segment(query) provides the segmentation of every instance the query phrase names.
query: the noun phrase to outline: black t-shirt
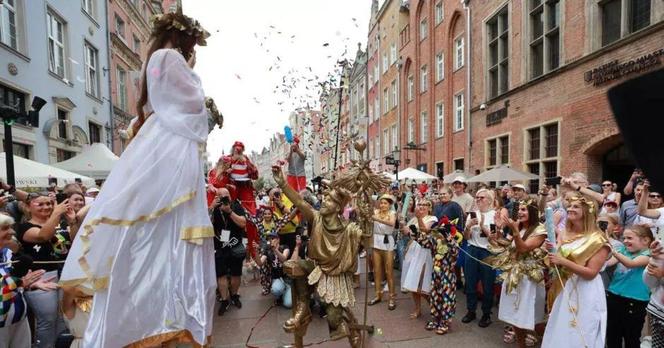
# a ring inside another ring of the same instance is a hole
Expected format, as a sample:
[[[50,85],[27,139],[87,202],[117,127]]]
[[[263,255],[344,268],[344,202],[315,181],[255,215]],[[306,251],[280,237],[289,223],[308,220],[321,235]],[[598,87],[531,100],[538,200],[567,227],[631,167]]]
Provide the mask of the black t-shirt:
[[[222,211],[220,206],[213,211],[212,218],[212,222],[215,234],[215,249],[223,254],[230,253],[230,250],[239,243],[242,243],[242,239],[245,238],[245,229],[237,225],[230,217],[231,214]],[[231,203],[231,209],[237,215],[242,216],[246,216],[246,212],[239,202],[235,201]],[[221,242],[222,230],[230,230],[229,242]]]
[[[62,269],[64,263],[48,263],[40,264],[39,261],[61,261],[65,260],[71,244],[67,227],[63,228],[62,224],[56,227],[56,232],[54,236],[50,241],[42,243],[32,243],[24,240],[24,236],[27,231],[32,228],[41,228],[41,226],[28,222],[17,225],[17,239],[21,242],[23,251],[33,259],[35,269],[42,269],[48,272]]]
[[[266,261],[269,265],[270,270],[272,279],[276,279],[284,277],[283,264],[278,258],[272,249],[269,246],[267,251],[266,249],[265,255],[267,259]],[[279,251],[283,254],[284,250],[288,249],[288,246],[284,245],[279,245]]]

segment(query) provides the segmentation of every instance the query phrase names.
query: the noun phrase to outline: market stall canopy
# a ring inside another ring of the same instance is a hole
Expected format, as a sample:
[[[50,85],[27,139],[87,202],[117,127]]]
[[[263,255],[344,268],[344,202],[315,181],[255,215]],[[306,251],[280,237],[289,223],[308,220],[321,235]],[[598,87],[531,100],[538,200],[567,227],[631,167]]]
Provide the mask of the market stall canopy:
[[[394,174],[387,172],[382,172],[381,175],[393,181],[397,180],[396,179]]]
[[[443,176],[443,182],[446,183],[450,183],[456,178],[460,176],[464,178],[465,179],[472,177],[472,174],[467,173],[460,170],[456,170],[451,173],[447,175]]]
[[[411,180],[422,181],[422,180],[426,181],[430,181],[438,178],[425,172],[423,172],[418,170],[414,168],[406,168],[398,173],[399,180],[407,180],[405,179]]]
[[[71,159],[53,164],[53,166],[70,171],[88,176],[98,180],[106,179],[112,169],[119,158],[102,143],[96,143],[85,147],[81,153]]]
[[[69,183],[74,183],[76,178],[80,178],[83,184],[89,187],[94,185],[95,181],[93,178],[48,165],[33,161],[20,157],[14,156],[14,167],[16,187],[21,188],[44,188],[49,186],[49,178],[56,178],[58,186],[61,187]],[[2,152],[0,155],[0,177],[5,183],[7,179],[6,153]]]
[[[538,179],[539,177],[536,175],[501,165],[477,175],[467,179],[467,182],[490,182],[513,181],[521,181]]]

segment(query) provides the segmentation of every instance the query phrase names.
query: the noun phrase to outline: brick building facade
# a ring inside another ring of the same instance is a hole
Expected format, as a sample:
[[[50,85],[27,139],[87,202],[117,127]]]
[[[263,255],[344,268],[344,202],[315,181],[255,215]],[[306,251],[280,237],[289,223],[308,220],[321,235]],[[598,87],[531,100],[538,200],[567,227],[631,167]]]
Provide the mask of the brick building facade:
[[[466,163],[466,127],[467,111],[464,107],[467,99],[468,64],[466,58],[466,23],[466,12],[460,1],[413,1],[407,6],[401,7],[407,21],[400,27],[399,41],[401,58],[403,62],[401,77],[401,109],[402,121],[401,144],[407,145],[401,149],[400,159],[407,167],[412,167],[441,177],[454,169],[464,170]]]
[[[478,1],[471,0],[468,5],[472,14],[471,69],[471,101],[469,105],[471,116],[470,166],[472,171],[489,169],[497,165],[504,164],[536,174],[543,178],[569,174],[576,171],[587,173],[591,181],[611,180],[623,185],[631,173],[634,164],[624,147],[605,94],[609,88],[644,71],[659,67],[664,61],[664,3],[660,1],[615,0],[611,1]],[[544,181],[533,180],[531,191]]]

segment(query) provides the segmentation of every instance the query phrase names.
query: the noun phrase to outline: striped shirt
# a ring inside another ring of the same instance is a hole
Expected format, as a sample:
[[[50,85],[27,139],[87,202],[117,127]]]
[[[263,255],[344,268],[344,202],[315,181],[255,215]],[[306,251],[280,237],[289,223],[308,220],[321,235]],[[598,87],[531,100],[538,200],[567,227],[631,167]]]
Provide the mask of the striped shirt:
[[[11,275],[12,265],[11,263],[12,255],[11,249],[4,248],[0,250],[0,284],[2,299],[0,307],[0,329],[19,322],[25,318],[27,314],[27,305],[23,295],[23,290],[20,279]]]

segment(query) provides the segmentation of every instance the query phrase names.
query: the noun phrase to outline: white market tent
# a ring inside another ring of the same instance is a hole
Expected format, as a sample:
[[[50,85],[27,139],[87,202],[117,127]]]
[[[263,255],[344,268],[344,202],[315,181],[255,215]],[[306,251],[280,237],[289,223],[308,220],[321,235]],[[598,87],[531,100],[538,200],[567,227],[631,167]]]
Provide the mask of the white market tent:
[[[538,179],[539,177],[536,175],[501,165],[477,175],[467,179],[467,182],[489,182],[512,181],[521,181]]]
[[[456,178],[460,176],[464,178],[464,179],[468,179],[474,175],[464,172],[460,170],[455,170],[455,171],[451,173],[444,176],[443,177],[443,182],[446,183],[450,183]]]
[[[422,180],[426,181],[430,181],[438,178],[434,176],[411,167],[410,167],[398,172],[398,176],[399,180],[407,180],[405,179],[411,180],[422,181]]]
[[[95,143],[85,147],[81,153],[71,159],[53,164],[55,167],[81,174],[91,177],[97,180],[105,180],[119,158],[102,143]]]
[[[49,178],[57,178],[59,188],[68,183],[74,183],[76,178],[80,178],[83,183],[89,187],[95,185],[95,179],[48,165],[33,161],[20,157],[14,156],[14,167],[16,187],[21,188],[28,188],[32,187],[39,188],[44,188],[49,186]],[[7,179],[6,153],[2,152],[0,155],[0,177],[5,183]]]
[[[383,172],[379,174],[381,175],[391,180],[391,181],[395,181],[396,179],[395,180],[395,175],[391,173],[387,172]]]

